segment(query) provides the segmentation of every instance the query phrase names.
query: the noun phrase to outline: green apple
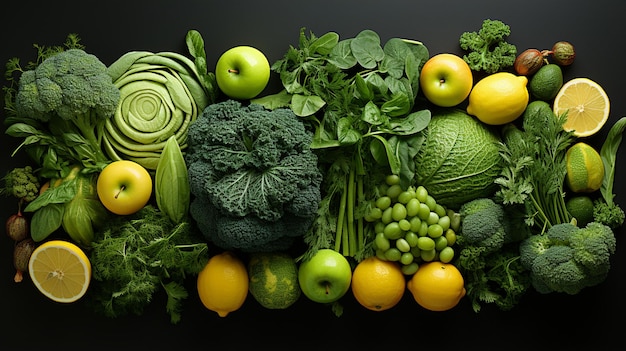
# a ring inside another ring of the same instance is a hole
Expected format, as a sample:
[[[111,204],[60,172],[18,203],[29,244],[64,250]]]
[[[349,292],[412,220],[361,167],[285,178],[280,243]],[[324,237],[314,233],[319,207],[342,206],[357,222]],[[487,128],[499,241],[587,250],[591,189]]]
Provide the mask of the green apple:
[[[446,53],[441,53],[431,57],[423,66],[419,76],[421,90],[425,97],[432,103],[438,106],[445,107],[450,107],[458,105],[468,97],[473,86],[473,77],[472,72],[468,64],[458,55]]]
[[[110,163],[102,170],[98,176],[96,185],[98,197],[104,206],[110,211],[119,215],[128,215],[136,212],[145,206],[151,197],[152,191],[152,179],[150,174],[143,166],[136,162],[128,160],[118,160]]]
[[[268,84],[270,76],[270,63],[262,51],[250,46],[236,46],[223,53],[219,58],[216,65],[215,74],[217,84],[220,90],[226,95],[231,98],[241,100],[252,99],[262,92]]]
[[[301,263],[298,273],[298,278],[299,284],[304,295],[314,302],[323,303],[331,303],[336,301],[343,297],[349,289],[351,284],[352,272],[350,264],[345,256],[335,250],[329,249],[320,249],[308,260]]]

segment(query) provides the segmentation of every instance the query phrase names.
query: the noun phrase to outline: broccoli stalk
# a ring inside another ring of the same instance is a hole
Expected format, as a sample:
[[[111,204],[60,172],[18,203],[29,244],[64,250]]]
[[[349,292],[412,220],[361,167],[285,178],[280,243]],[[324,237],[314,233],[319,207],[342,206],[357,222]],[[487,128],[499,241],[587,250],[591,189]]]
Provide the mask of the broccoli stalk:
[[[489,74],[504,70],[509,67],[513,66],[517,53],[517,49],[515,45],[506,42],[506,38],[511,34],[510,27],[501,21],[496,20],[484,19],[481,29],[477,32],[464,32],[459,38],[460,47],[469,52],[462,57],[473,71],[484,71]]]
[[[100,171],[109,161],[101,147],[101,136],[106,119],[111,118],[116,110],[120,97],[120,92],[107,73],[107,67],[95,55],[89,54],[80,48],[70,48],[64,51],[56,52],[43,60],[32,69],[23,71],[19,79],[12,103],[15,115],[7,129],[7,134],[25,139],[17,149],[24,147],[41,167],[40,175],[46,178],[58,177],[63,170],[73,164],[80,163],[88,170]]]

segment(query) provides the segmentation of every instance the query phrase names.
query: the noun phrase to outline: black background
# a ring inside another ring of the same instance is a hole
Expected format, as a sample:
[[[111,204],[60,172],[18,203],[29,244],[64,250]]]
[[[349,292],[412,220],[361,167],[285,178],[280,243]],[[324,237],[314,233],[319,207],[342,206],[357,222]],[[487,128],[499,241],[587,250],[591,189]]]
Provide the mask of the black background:
[[[577,55],[575,63],[564,71],[566,79],[581,76],[588,77],[603,85],[611,100],[610,122],[589,143],[599,146],[613,122],[626,114],[624,57],[626,53],[624,21],[621,2],[608,0],[551,2],[545,1],[384,1],[255,1],[129,1],[90,2],[83,1],[7,2],[0,10],[0,61],[4,74],[4,64],[10,57],[35,58],[32,44],[61,45],[68,33],[78,33],[87,49],[108,65],[127,51],[136,50],[187,52],[184,37],[189,29],[197,29],[204,37],[210,67],[214,67],[217,57],[228,48],[243,44],[255,46],[264,52],[271,62],[281,58],[290,45],[296,46],[300,28],[304,27],[319,36],[329,31],[336,31],[343,38],[352,37],[365,28],[376,31],[384,42],[391,37],[404,37],[422,41],[432,54],[450,52],[462,54],[457,41],[462,32],[478,30],[484,19],[498,19],[510,25],[512,33],[508,39],[520,52],[527,48],[549,49],[555,41],[566,40],[575,45]],[[95,315],[81,303],[55,304],[36,291],[29,278],[18,284],[13,282],[12,241],[6,236],[0,237],[0,333],[0,348],[4,350],[38,349],[44,345],[56,345],[55,349],[83,349],[112,347],[118,349],[186,349],[193,346],[209,350],[224,346],[239,347],[252,344],[266,348],[364,348],[385,347],[389,350],[404,346],[419,349],[488,348],[517,349],[579,346],[601,347],[611,345],[619,350],[626,346],[619,325],[626,311],[623,286],[619,282],[626,273],[622,229],[617,234],[618,247],[609,276],[604,283],[575,295],[529,293],[515,309],[505,312],[488,305],[475,314],[466,299],[449,312],[430,312],[418,306],[408,292],[401,303],[389,312],[371,312],[357,305],[349,293],[343,300],[344,314],[337,318],[327,307],[310,302],[304,297],[288,310],[265,310],[249,297],[241,309],[222,318],[204,308],[198,300],[194,281],[189,284],[190,298],[186,301],[181,323],[170,325],[162,296],[157,296],[143,315],[111,319]],[[2,159],[0,174],[28,162],[23,156],[9,157],[18,142],[1,133]],[[615,181],[616,201],[626,207],[626,190],[623,182],[626,147],[621,147]],[[0,218],[6,218],[16,210],[12,198],[0,201]],[[273,76],[265,93],[278,91],[277,77]]]

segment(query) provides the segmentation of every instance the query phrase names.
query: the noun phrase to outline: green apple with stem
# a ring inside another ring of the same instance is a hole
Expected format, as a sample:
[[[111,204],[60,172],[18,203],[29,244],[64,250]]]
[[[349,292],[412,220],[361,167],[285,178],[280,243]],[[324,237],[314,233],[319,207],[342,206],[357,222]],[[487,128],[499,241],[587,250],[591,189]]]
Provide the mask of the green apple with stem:
[[[468,97],[473,86],[473,74],[468,64],[458,55],[447,53],[442,53],[433,56],[425,63],[421,70],[419,78],[421,91],[430,102],[438,106],[445,107],[450,107],[458,105]]]
[[[147,204],[152,194],[152,179],[150,174],[143,166],[136,162],[128,160],[116,160],[105,166],[98,176],[96,186],[98,196],[102,204],[110,211],[119,215],[128,215],[137,212]]]
[[[308,260],[301,263],[298,272],[298,280],[302,293],[314,302],[323,303],[331,303],[337,301],[346,294],[350,287],[352,275],[352,270],[350,264],[345,256],[338,252],[332,249],[320,249]]]
[[[262,92],[268,84],[270,76],[270,65],[268,60],[264,53],[258,49],[250,46],[242,45],[231,48],[224,52],[219,58],[216,65],[215,74],[216,81],[219,88],[225,95],[231,98],[241,100],[252,99]]]

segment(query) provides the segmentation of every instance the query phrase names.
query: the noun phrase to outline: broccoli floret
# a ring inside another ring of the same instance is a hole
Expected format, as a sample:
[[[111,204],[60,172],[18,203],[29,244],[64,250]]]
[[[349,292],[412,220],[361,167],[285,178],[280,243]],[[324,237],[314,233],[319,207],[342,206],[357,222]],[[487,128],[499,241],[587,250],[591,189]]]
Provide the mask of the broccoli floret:
[[[495,20],[485,19],[482,24],[481,29],[477,32],[464,32],[460,37],[459,42],[461,48],[468,51],[463,57],[473,71],[484,71],[489,74],[497,72],[509,67],[513,66],[517,53],[517,49],[515,45],[506,42],[506,38],[511,34],[510,27],[501,21]]]
[[[188,130],[189,143],[186,156],[191,192],[194,197],[190,205],[190,212],[207,238],[222,248],[239,249],[246,251],[264,251],[289,247],[295,238],[305,234],[315,219],[321,198],[322,173],[318,167],[317,157],[310,148],[312,134],[307,131],[302,121],[289,109],[267,110],[260,105],[250,104],[245,106],[239,101],[227,100],[207,106]]]
[[[100,136],[107,119],[114,115],[120,98],[120,91],[113,83],[112,79],[107,73],[107,67],[94,54],[89,54],[82,49],[74,48],[49,56],[33,69],[23,72],[19,79],[15,102],[16,115],[21,119],[47,123],[50,134],[60,138],[64,135],[73,135],[67,147],[77,149],[73,162],[82,162],[85,167],[93,166],[98,163],[105,163],[109,161],[101,149]]]
[[[608,226],[612,229],[616,229],[620,227],[624,222],[626,218],[626,215],[622,208],[616,203],[608,204],[603,198],[599,198],[594,201],[593,214],[594,221],[600,223],[604,224]]]
[[[8,172],[3,179],[4,183],[4,187],[0,192],[5,195],[10,195],[15,197],[22,202],[32,202],[38,195],[40,184],[37,177],[34,173],[32,166],[26,166],[24,167],[17,167]]]
[[[506,221],[502,205],[498,204],[489,198],[479,198],[463,204],[459,210],[461,221],[461,226],[458,238],[460,245],[467,245],[484,247],[486,253],[497,251],[504,245],[507,231]]]
[[[613,231],[606,225],[592,221],[585,227],[581,228],[569,223],[558,224],[551,227],[542,235],[533,235],[520,243],[520,260],[523,266],[530,270],[530,276],[534,287],[539,293],[562,292],[569,294],[576,294],[586,287],[594,286],[605,280],[610,268],[610,257],[616,250],[616,241]]]

